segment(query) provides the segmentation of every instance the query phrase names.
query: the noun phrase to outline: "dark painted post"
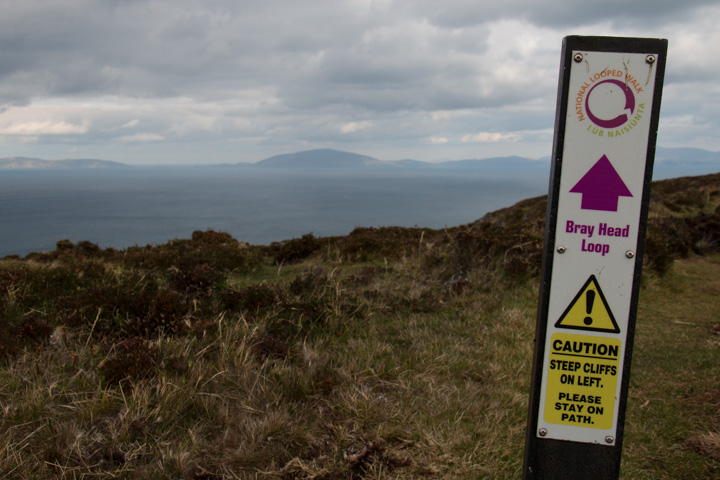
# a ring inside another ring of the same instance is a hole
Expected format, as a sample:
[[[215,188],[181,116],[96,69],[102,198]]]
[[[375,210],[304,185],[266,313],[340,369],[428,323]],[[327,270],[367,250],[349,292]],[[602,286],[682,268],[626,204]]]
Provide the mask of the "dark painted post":
[[[584,480],[619,478],[626,405],[651,182],[668,40],[655,39],[569,36],[563,41],[544,247],[523,472],[523,479]]]

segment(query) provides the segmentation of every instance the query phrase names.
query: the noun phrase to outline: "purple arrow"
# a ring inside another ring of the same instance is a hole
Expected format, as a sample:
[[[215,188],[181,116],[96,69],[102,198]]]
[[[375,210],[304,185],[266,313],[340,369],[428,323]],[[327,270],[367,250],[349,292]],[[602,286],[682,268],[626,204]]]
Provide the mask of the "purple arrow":
[[[618,204],[618,198],[622,196],[627,197],[633,196],[623,181],[610,162],[606,155],[603,155],[596,163],[577,183],[569,192],[582,194],[581,209],[586,210],[593,210],[617,212]]]

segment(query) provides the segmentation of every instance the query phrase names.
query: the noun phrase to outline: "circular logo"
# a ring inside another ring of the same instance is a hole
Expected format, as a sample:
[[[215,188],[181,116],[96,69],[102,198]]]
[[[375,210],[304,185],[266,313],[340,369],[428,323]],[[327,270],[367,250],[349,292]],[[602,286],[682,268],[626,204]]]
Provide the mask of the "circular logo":
[[[609,83],[617,86],[624,92],[625,100],[624,111],[629,110],[631,115],[635,112],[635,97],[630,87],[620,80],[613,79],[609,79],[596,83],[590,90],[586,96],[585,101],[585,110],[591,122],[600,127],[610,129],[619,127],[628,122],[629,118],[628,113],[621,113],[615,117],[607,119],[599,117],[593,114],[590,105],[590,99],[593,93],[598,86]]]

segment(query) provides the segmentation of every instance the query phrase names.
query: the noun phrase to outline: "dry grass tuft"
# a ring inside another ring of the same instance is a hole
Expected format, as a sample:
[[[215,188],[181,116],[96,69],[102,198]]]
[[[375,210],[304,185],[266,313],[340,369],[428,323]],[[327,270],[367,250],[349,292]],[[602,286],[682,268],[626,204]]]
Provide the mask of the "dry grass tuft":
[[[720,461],[720,434],[713,432],[694,437],[688,440],[688,445],[697,450],[701,453],[715,460]]]

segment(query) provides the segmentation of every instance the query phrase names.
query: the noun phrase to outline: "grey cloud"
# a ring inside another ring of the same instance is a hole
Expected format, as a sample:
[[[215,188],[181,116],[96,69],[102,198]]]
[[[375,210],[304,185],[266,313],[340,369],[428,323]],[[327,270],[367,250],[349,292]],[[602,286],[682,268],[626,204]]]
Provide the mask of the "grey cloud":
[[[456,139],[475,132],[534,130],[552,127],[561,37],[578,30],[664,34],[670,26],[697,15],[703,5],[715,5],[715,1],[611,1],[600,2],[509,0],[502,2],[411,0],[378,2],[265,0],[196,2],[187,0],[140,1],[82,0],[3,2],[0,25],[0,105],[29,105],[47,98],[75,103],[105,101],[124,107],[118,111],[97,113],[87,134],[73,137],[72,141],[110,142],[122,135],[145,134],[174,141],[203,139],[266,138],[263,142],[274,145],[291,141],[341,142],[422,139],[435,135]],[[716,66],[688,57],[686,42],[676,55],[683,57],[682,70],[672,70],[670,61],[667,82],[715,82]],[[458,110],[465,114],[442,122],[431,122],[429,111]],[[373,127],[342,133],[338,126],[359,121],[371,122]],[[114,128],[140,118],[139,127],[121,132]],[[678,100],[678,112],[689,106]],[[705,106],[708,117],[716,105]]]
[[[634,25],[640,28],[645,28],[654,22],[664,22],[690,16],[694,10],[707,5],[716,5],[716,0],[686,0],[682,2],[675,0],[643,0],[639,1],[617,0],[607,0],[600,2],[583,2],[575,0],[550,0],[541,2],[532,0],[507,0],[500,2],[480,2],[473,0],[462,0],[450,3],[427,0],[420,0],[414,3],[417,12],[424,12],[433,23],[453,28],[458,28],[510,18],[522,18],[537,25],[558,28],[578,27],[607,22],[620,26]]]
[[[361,95],[363,89],[405,90],[439,81],[458,83],[465,90],[472,90],[471,80],[479,74],[466,66],[468,58],[448,59],[448,52],[459,51],[471,56],[487,51],[487,45],[471,31],[462,35],[422,31],[422,18],[393,20],[392,12],[365,12],[359,15],[342,2],[304,4],[276,2],[211,2],[208,9],[202,4],[179,2],[68,2],[25,2],[13,4],[0,20],[0,40],[9,47],[0,54],[0,103],[27,103],[34,97],[54,95],[122,95],[132,97],[166,97],[189,95],[195,98],[215,98],[218,91],[276,85],[282,93],[291,94],[299,90],[320,97],[330,89],[356,88],[349,96]],[[34,81],[11,88],[6,86],[24,75],[33,75]],[[435,102],[421,100],[414,102],[420,108],[431,108]],[[400,98],[389,105],[408,107],[410,103]],[[375,98],[362,102],[375,109]],[[454,91],[454,86],[444,86],[444,91]]]

